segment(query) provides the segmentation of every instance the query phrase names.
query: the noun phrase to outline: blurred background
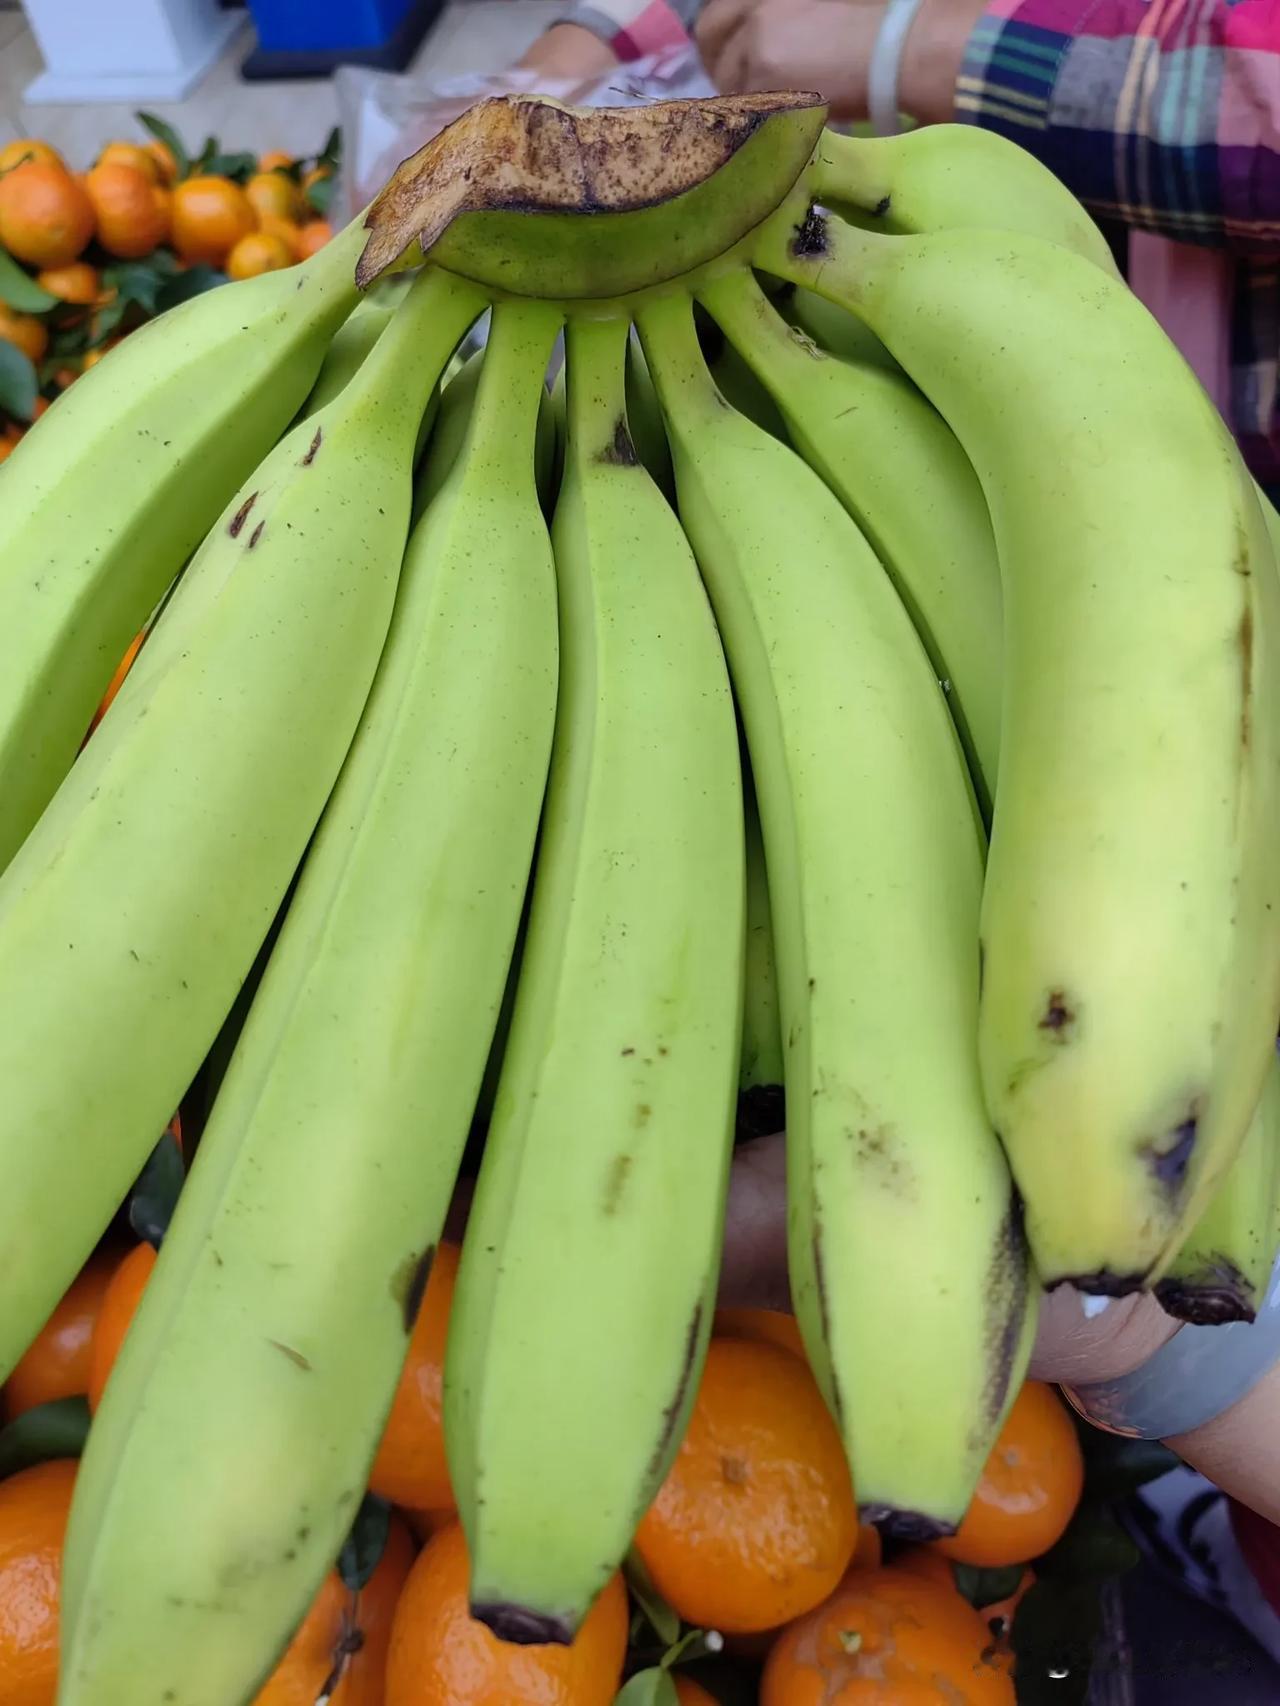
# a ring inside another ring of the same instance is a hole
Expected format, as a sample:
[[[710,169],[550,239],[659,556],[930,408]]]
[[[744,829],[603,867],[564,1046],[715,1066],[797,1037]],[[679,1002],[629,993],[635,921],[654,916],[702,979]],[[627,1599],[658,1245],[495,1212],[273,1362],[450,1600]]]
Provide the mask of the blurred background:
[[[302,7],[291,0],[258,0],[251,6],[207,0],[117,0],[108,7],[71,0],[0,0],[0,144],[20,136],[40,136],[75,163],[91,164],[107,138],[138,134],[134,113],[141,107],[172,123],[194,147],[213,134],[229,149],[262,153],[277,149],[296,157],[319,154],[331,128],[356,115],[342,110],[348,100],[359,110],[362,85],[333,75],[341,66],[407,72],[412,79],[446,80],[460,73],[497,70],[514,62],[557,13],[556,0],[337,0]]]

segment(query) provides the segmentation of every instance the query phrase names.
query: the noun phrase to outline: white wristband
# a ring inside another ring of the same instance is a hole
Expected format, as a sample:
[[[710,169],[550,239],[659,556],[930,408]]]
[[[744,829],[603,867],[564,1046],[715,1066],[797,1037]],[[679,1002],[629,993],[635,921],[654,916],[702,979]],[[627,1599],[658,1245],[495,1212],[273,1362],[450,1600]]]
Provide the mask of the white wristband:
[[[899,86],[901,67],[907,36],[923,0],[888,0],[871,54],[868,75],[868,113],[873,128],[878,135],[888,136],[900,133]]]

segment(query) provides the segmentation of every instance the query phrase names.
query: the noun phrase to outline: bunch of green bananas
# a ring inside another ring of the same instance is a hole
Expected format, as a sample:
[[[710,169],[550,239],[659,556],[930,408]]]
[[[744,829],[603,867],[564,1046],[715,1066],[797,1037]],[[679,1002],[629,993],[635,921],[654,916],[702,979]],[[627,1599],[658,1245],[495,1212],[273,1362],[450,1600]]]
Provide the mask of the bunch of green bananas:
[[[807,1351],[846,1444],[863,1512],[904,1537],[954,1529],[1027,1365],[1041,1283],[1115,1294],[1146,1286],[1191,1320],[1248,1317],[1277,1249],[1280,1147],[1280,614],[1273,519],[1192,374],[1121,281],[1097,228],[1054,179],[1012,145],[965,127],[862,142],[828,134],[816,99],[691,104],[718,168],[639,198],[584,149],[582,208],[434,206],[422,265],[357,297],[357,269],[395,257],[379,204],[304,266],[205,295],[145,328],[87,376],[0,470],[0,1376],[15,1363],[101,1234],[217,1035],[270,932],[273,941],[155,1272],[93,1427],[77,1486],[62,1581],[61,1706],[236,1706],[253,1698],[331,1563],[360,1499],[481,1098],[489,1127],[463,1251],[445,1378],[449,1463],[472,1557],[474,1610],[511,1640],[567,1640],[614,1571],[679,1444],[711,1327],[738,1095],[786,1091],[791,1284]],[[472,132],[461,172],[408,162],[420,195],[468,195],[478,157]],[[91,740],[82,734],[131,636],[154,617],[140,656]],[[454,356],[488,311],[482,354]]]

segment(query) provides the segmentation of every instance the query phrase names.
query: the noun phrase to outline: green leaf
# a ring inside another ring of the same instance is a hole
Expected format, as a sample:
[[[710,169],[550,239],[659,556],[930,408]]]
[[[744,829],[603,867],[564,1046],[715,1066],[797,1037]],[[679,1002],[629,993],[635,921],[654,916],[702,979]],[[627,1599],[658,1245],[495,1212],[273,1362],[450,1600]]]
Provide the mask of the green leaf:
[[[50,343],[49,358],[55,369],[63,364],[62,358],[81,354],[89,347],[92,330],[91,319],[87,317],[75,325],[55,329]]]
[[[0,300],[18,312],[39,314],[57,306],[59,299],[43,289],[13,258],[7,251],[0,249]]]
[[[337,1567],[344,1584],[351,1592],[358,1592],[367,1584],[381,1559],[388,1538],[391,1508],[388,1502],[366,1493],[350,1533],[339,1555]]]
[[[1038,1580],[1021,1602],[1011,1632],[1019,1706],[1086,1706],[1092,1662],[1102,1630],[1101,1586],[1098,1582],[1067,1584]]]
[[[119,296],[116,300],[95,311],[92,320],[88,347],[95,348],[103,344],[122,322],[130,306],[130,302]]]
[[[1128,1497],[1141,1486],[1177,1467],[1180,1461],[1174,1452],[1157,1441],[1133,1440],[1107,1434],[1087,1426],[1082,1432],[1081,1440],[1086,1462],[1086,1482],[1093,1496],[1120,1500]]]
[[[317,165],[329,165],[336,169],[340,165],[343,152],[343,134],[340,126],[335,126],[329,133],[322,150],[316,161]]]
[[[311,210],[321,217],[327,216],[331,209],[335,187],[335,178],[329,177],[314,181],[306,190],[306,200]]]
[[[633,1547],[624,1561],[624,1575],[632,1597],[665,1648],[671,1648],[680,1638],[681,1624],[679,1616],[661,1597],[654,1586],[637,1551]]]
[[[723,1647],[723,1637],[717,1632],[695,1627],[686,1630],[674,1643],[670,1644],[661,1661],[663,1667],[668,1668],[681,1664],[692,1663],[709,1655],[719,1653]]]
[[[216,150],[202,163],[202,170],[207,173],[229,178],[236,182],[243,183],[257,171],[257,156],[249,152],[222,153]]]
[[[197,264],[166,282],[159,292],[157,300],[157,311],[162,312],[227,282],[226,274],[210,266]]]
[[[177,131],[163,120],[154,114],[138,111],[134,116],[143,127],[154,137],[168,147],[174,156],[177,163],[179,177],[183,178],[188,175],[191,163],[189,154]]]
[[[27,422],[33,418],[38,392],[37,371],[27,355],[7,341],[0,339],[0,410],[17,420]]]
[[[181,1149],[172,1130],[166,1129],[147,1162],[131,1194],[128,1212],[129,1224],[135,1235],[158,1248],[169,1225],[185,1179],[185,1169]]]
[[[217,157],[220,151],[220,142],[216,137],[208,136],[205,141],[198,157],[192,163],[192,175],[200,175],[208,171],[208,162]]]
[[[7,1424],[0,1432],[0,1479],[42,1462],[57,1458],[78,1457],[82,1452],[89,1428],[90,1418],[87,1400],[80,1395],[46,1403],[30,1409]]]
[[[626,1682],[615,1698],[614,1706],[680,1706],[674,1683],[666,1669],[655,1667],[637,1673]]]
[[[1010,1597],[1020,1584],[1025,1566],[1017,1565],[1001,1568],[981,1568],[953,1562],[952,1569],[958,1591],[977,1611],[996,1604]]]
[[[156,313],[159,293],[163,285],[179,275],[175,258],[168,250],[157,250],[145,260],[120,262],[106,268],[103,274],[103,284],[117,291],[117,302],[125,306],[136,302],[149,316]]]
[[[1089,1495],[1081,1504],[1066,1531],[1056,1545],[1033,1564],[1038,1578],[1053,1577],[1066,1582],[1098,1582],[1123,1574],[1136,1565],[1140,1556],[1135,1543],[1119,1521],[1108,1503]]]

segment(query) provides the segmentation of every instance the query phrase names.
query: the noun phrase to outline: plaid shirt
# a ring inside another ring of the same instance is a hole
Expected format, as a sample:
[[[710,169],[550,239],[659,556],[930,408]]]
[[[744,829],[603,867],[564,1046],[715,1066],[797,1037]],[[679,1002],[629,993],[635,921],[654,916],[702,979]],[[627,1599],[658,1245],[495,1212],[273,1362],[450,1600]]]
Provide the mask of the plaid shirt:
[[[1215,263],[1185,252],[1184,290],[1196,294],[1195,313],[1224,325],[1225,381],[1218,398],[1259,481],[1280,485],[1280,416],[1277,411],[1277,370],[1280,363],[1280,0],[995,0],[972,35],[956,91],[957,117],[1000,132],[1033,151],[1103,220],[1220,251]],[[1178,258],[1170,280],[1176,296]]]
[[[1144,288],[1140,273],[1160,244],[1137,236],[1131,244],[1130,280],[1180,344],[1230,421],[1255,476],[1273,490],[1280,485],[1280,415],[1277,410],[1277,372],[1280,365],[1280,0],[994,0],[971,37],[956,91],[956,117],[1003,133],[1039,156],[1102,220],[1176,241],[1163,261],[1167,315]],[[635,60],[687,39],[701,0],[575,0],[563,15],[609,39],[621,61]],[[1192,349],[1210,331],[1220,346],[1220,358]]]

